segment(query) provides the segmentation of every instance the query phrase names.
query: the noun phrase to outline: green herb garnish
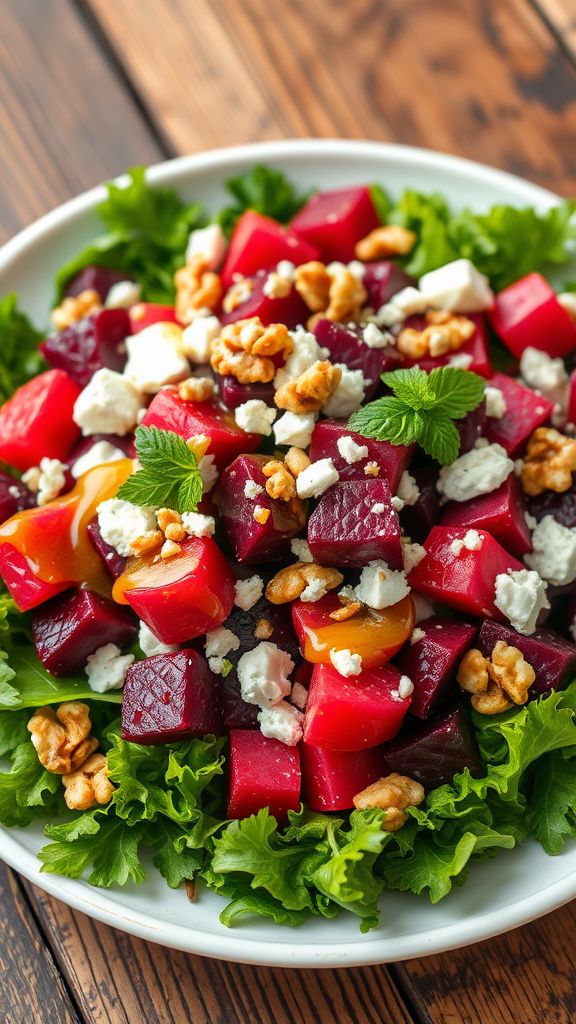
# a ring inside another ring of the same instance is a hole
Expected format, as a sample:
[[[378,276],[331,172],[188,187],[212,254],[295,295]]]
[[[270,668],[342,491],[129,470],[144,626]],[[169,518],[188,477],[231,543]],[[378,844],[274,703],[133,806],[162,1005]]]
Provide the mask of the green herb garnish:
[[[44,338],[44,334],[36,329],[27,317],[18,307],[16,293],[10,293],[0,300],[0,334],[1,344],[0,369],[0,402],[7,400],[15,390],[41,371],[45,364],[38,347],[39,342]]]
[[[460,445],[459,433],[453,421],[460,419],[479,405],[484,395],[485,381],[475,373],[454,367],[437,368],[428,373],[417,367],[384,373],[381,380],[395,393],[377,400],[359,409],[349,420],[350,428],[367,437],[388,441],[396,445],[410,445],[417,442],[426,453],[445,466],[457,459]]]
[[[197,458],[184,439],[174,432],[153,427],[139,426],[135,434],[136,452],[142,468],[135,474],[128,478],[118,491],[118,497],[138,505],[156,508],[167,507],[182,513],[195,511],[202,497],[203,485]]]
[[[220,211],[216,221],[229,233],[241,214],[250,209],[284,223],[288,222],[301,208],[307,200],[310,193],[299,195],[294,186],[281,171],[260,165],[247,172],[226,181],[227,191],[232,195],[234,202]]]

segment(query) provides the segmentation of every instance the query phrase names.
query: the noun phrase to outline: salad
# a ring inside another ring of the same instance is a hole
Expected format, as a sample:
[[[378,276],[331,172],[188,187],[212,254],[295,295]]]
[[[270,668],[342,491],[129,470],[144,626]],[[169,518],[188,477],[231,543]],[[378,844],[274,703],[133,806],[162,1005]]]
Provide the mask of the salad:
[[[533,837],[554,856],[576,832],[576,292],[568,279],[576,232],[573,203],[544,212],[497,205],[486,213],[452,212],[444,197],[408,191],[394,200],[377,184],[300,195],[280,171],[259,167],[228,182],[229,204],[213,216],[168,189],[150,187],[139,168],[98,207],[104,232],[57,273],[50,327],[38,332],[10,294],[0,302],[0,646],[0,824],[10,828],[45,822],[42,870],[109,886],[142,881],[149,856],[170,887],[206,885],[227,900],[220,918],[226,926],[249,914],[296,926],[312,914],[333,918],[342,908],[358,916],[363,931],[376,927],[384,890],[409,891],[438,901],[465,880],[471,865]]]

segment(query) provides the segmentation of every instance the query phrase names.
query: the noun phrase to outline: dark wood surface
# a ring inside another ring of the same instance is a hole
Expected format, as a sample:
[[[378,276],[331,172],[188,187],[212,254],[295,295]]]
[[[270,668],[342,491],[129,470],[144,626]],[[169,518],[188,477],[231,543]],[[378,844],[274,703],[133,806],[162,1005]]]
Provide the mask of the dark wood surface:
[[[0,0],[0,236],[4,238],[59,202],[129,166],[213,146],[271,138],[308,135],[366,137],[418,144],[461,154],[512,170],[565,194],[576,194],[576,0],[288,0]],[[247,1022],[372,1024],[573,1024],[576,1019],[576,930],[573,907],[567,907],[534,924],[478,946],[404,964],[350,970],[286,971],[218,963],[152,946],[89,920],[0,867],[0,1024],[87,1022],[94,1024],[243,1024]]]

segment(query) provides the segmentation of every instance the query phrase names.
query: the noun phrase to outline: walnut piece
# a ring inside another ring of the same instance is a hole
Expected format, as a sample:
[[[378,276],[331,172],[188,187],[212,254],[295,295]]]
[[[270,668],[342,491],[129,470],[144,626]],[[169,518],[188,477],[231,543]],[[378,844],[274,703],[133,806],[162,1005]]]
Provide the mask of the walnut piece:
[[[273,459],[262,466],[262,472],[267,479],[265,487],[266,491],[271,498],[287,502],[296,496],[296,485],[294,477],[284,463],[275,459]]]
[[[319,411],[332,395],[340,383],[343,371],[338,367],[333,366],[329,360],[316,362],[296,378],[284,384],[275,391],[274,400],[277,407],[296,413],[309,413]]]
[[[465,316],[456,316],[452,313],[445,311],[431,311],[426,314],[428,326],[421,331],[410,328],[404,328],[399,334],[397,340],[397,350],[412,359],[419,359],[429,355],[434,358],[459,349],[472,337],[476,328],[474,322]]]
[[[272,357],[280,355],[284,360],[292,353],[294,344],[287,328],[281,323],[264,326],[258,317],[240,320],[223,328],[220,335],[211,344],[211,366],[218,374],[235,376],[240,383],[271,382],[275,375],[277,366]]]
[[[339,586],[343,580],[343,575],[337,569],[320,566],[315,563],[297,562],[278,571],[267,585],[265,595],[268,601],[277,605],[294,601],[304,592],[309,585],[317,583],[322,585],[325,592]]]
[[[176,315],[181,323],[188,324],[197,316],[200,310],[214,310],[218,305],[222,296],[223,288],[219,275],[208,269],[208,263],[202,255],[194,255],[190,261],[176,271],[174,281],[176,291],[175,306]]]
[[[286,454],[284,458],[284,463],[296,480],[300,474],[311,465],[311,461],[307,454],[300,448],[291,447]]]
[[[259,618],[256,623],[254,629],[254,637],[259,640],[268,640],[273,634],[273,628],[269,620],[263,618]]]
[[[59,331],[63,330],[102,308],[101,298],[98,292],[93,289],[86,289],[76,296],[64,298],[60,306],[53,309],[51,313],[51,322]]]
[[[92,726],[88,705],[73,701],[61,704],[56,710],[49,706],[39,708],[29,721],[27,727],[40,762],[47,770],[55,774],[63,775],[79,769],[99,745],[98,740],[90,735]]]
[[[357,243],[355,247],[355,256],[362,261],[369,261],[381,259],[396,255],[406,255],[412,250],[417,238],[415,232],[398,225],[385,225],[375,229]]]
[[[175,510],[167,508],[160,508],[156,514],[158,525],[167,540],[176,542],[181,541],[185,538],[186,532],[182,524],[181,516]]]
[[[108,766],[106,756],[98,752],[89,757],[80,768],[72,772],[64,774],[62,779],[65,790],[65,802],[70,810],[87,810],[96,805],[106,805],[112,797],[115,788],[108,778]]]
[[[334,321],[353,320],[358,319],[360,311],[367,299],[367,292],[361,280],[342,264],[329,267],[318,261],[312,261],[295,268],[294,285],[308,307],[315,315],[308,320],[310,330],[318,320],[324,318]]]
[[[232,285],[225,294],[222,304],[223,311],[226,313],[231,313],[250,298],[254,290],[254,286],[251,279],[243,278]]]
[[[215,392],[215,384],[212,378],[206,377],[192,377],[181,382],[178,386],[178,391],[179,397],[186,401],[206,402],[214,398]]]
[[[329,617],[335,621],[339,622],[344,621],[354,616],[362,607],[362,603],[359,601],[350,601],[342,603],[342,607],[330,613]]]
[[[576,469],[576,440],[567,436],[552,428],[540,427],[535,430],[529,439],[521,473],[522,488],[530,496],[540,495],[545,489],[560,493],[569,490],[572,485],[572,474]]]
[[[480,714],[492,715],[502,713],[508,710],[513,706],[511,701],[507,699],[502,689],[496,684],[491,682],[485,692],[472,695],[471,700],[472,707]]]
[[[488,667],[488,660],[478,649],[472,648],[466,652],[459,665],[457,673],[457,681],[460,688],[466,692],[473,694],[487,692],[489,680]]]
[[[519,649],[502,641],[497,641],[489,658],[485,657],[478,649],[472,648],[465,654],[458,667],[457,682],[464,691],[472,694],[471,704],[480,714],[497,714],[507,710],[515,704],[520,705],[527,703],[530,688],[536,677],[534,669],[526,660]]]
[[[491,680],[497,684],[515,704],[522,705],[527,702],[530,688],[535,681],[536,675],[534,668],[527,662],[519,649],[502,641],[498,641],[491,654],[488,669]]]
[[[408,817],[404,810],[408,807],[421,805],[425,797],[425,790],[421,784],[407,776],[403,776],[397,773],[393,773],[370,785],[354,796],[353,801],[355,808],[359,810],[365,810],[371,808],[379,808],[387,810],[386,817],[382,825],[382,831],[394,832],[401,828],[405,823]]]
[[[134,539],[130,544],[131,552],[135,555],[141,555],[153,550],[161,545],[164,540],[164,536],[160,530],[150,530]]]

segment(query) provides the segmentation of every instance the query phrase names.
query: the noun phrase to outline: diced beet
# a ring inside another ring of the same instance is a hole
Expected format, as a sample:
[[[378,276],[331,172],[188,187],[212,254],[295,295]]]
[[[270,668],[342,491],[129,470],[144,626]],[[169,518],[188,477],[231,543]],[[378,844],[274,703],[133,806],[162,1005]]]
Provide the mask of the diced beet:
[[[525,567],[511,555],[488,533],[480,528],[477,532],[482,539],[482,546],[476,550],[470,550],[464,547],[457,555],[451,550],[452,542],[463,540],[468,527],[435,526],[432,530],[425,544],[427,554],[410,573],[409,582],[416,591],[431,599],[440,601],[455,609],[480,617],[493,617],[501,621],[503,617],[494,604],[496,577],[511,570],[518,571]]]
[[[490,441],[501,444],[512,457],[517,456],[534,430],[547,423],[553,412],[554,404],[507,375],[496,372],[489,382],[491,386],[497,387],[502,393],[506,402],[506,411],[500,419],[488,418],[486,436]]]
[[[469,528],[484,528],[508,551],[520,558],[532,549],[531,536],[525,517],[526,506],[522,489],[515,475],[511,474],[497,490],[477,497],[465,502],[450,502],[445,506],[441,521],[441,526],[465,526]]]
[[[40,463],[41,457],[64,459],[80,432],[72,417],[74,404],[80,392],[79,388],[65,372],[58,368],[40,373],[18,389],[0,409],[0,460],[23,471]]]
[[[94,290],[100,295],[101,301],[105,300],[112,286],[122,281],[133,280],[132,275],[125,271],[94,265],[88,265],[71,278],[67,284],[64,293],[66,297],[74,297],[86,290]]]
[[[570,376],[568,393],[567,410],[567,423],[572,425],[576,424],[576,370],[573,370]]]
[[[360,186],[330,191],[324,191],[314,194],[292,220],[291,227],[299,236],[318,248],[324,262],[337,261],[347,262],[354,259],[356,243],[381,224],[372,200],[369,187]]]
[[[189,538],[181,542],[181,551],[168,560],[160,560],[154,554],[128,560],[126,571],[115,583],[113,593],[114,600],[129,604],[152,631],[165,644],[183,643],[220,626],[230,614],[234,599],[234,580],[229,564],[215,542],[210,538]]]
[[[221,271],[221,279],[226,290],[233,283],[236,274],[249,278],[260,270],[270,270],[283,260],[288,260],[297,265],[318,259],[318,249],[300,237],[290,228],[286,228],[271,218],[248,209],[239,218],[232,234],[225,261]]]
[[[358,676],[345,678],[331,665],[317,664],[313,670],[304,719],[304,739],[307,743],[327,749],[351,751],[377,746],[396,735],[410,706],[410,697],[401,698],[398,691],[402,675],[390,665],[376,669],[362,671]]]
[[[137,633],[137,627],[132,611],[88,590],[78,590],[56,598],[33,615],[32,636],[38,657],[46,669],[56,676],[69,675],[82,671],[89,655],[105,644],[112,643],[121,648],[135,642]]]
[[[310,458],[313,462],[323,458],[331,458],[342,480],[366,480],[365,466],[370,462],[376,462],[380,468],[379,477],[387,482],[392,494],[396,493],[402,473],[409,463],[415,446],[393,445],[389,442],[368,438],[348,429],[344,422],[329,420],[320,420],[315,426],[312,435],[310,451]],[[343,437],[350,437],[360,446],[366,446],[369,455],[349,465],[339,452],[337,441]]]
[[[0,574],[6,586],[21,612],[28,611],[49,600],[75,584],[73,580],[54,583],[40,579],[34,574],[27,558],[11,544],[0,543]]]
[[[142,421],[143,425],[153,426],[172,431],[187,439],[195,435],[203,434],[212,439],[207,453],[214,456],[216,466],[221,469],[242,453],[253,451],[257,448],[261,439],[260,435],[247,433],[237,426],[233,414],[219,408],[211,402],[195,402],[187,401],[179,397],[177,390],[164,389],[155,395]]]
[[[122,371],[126,361],[126,352],[124,342],[131,332],[130,319],[126,310],[118,308],[102,310],[87,317],[57,333],[48,337],[39,347],[50,367],[63,369],[82,389],[86,386],[96,371],[104,367],[117,371]]]
[[[263,401],[273,408],[275,389],[273,383],[265,384],[261,383],[247,384],[240,384],[234,376],[222,375],[217,378],[220,396],[222,401],[227,408],[233,410],[248,401],[254,399]]]
[[[492,325],[504,343],[519,359],[527,347],[545,350],[552,357],[565,357],[576,348],[576,325],[567,311],[563,308],[549,282],[540,273],[531,273],[510,285],[495,296],[494,306],[490,313]]]
[[[290,328],[294,328],[306,322],[310,315],[310,311],[297,291],[293,288],[287,296],[279,298],[271,298],[265,294],[265,287],[268,276],[268,272],[264,271],[249,279],[252,289],[249,297],[232,311],[221,316],[221,323],[226,324],[253,317],[259,317],[263,324],[281,323]]]
[[[222,472],[214,494],[214,499],[219,511],[222,525],[237,562],[245,564],[255,564],[290,556],[290,540],[301,531],[303,524],[301,518],[291,504],[270,498],[265,490],[266,479],[261,468],[269,460],[268,456],[254,455],[241,455]],[[253,516],[257,506],[270,511],[270,515],[265,523],[258,522]],[[245,496],[246,483],[252,483],[262,488],[255,498]]]
[[[223,681],[222,688],[223,725],[226,732],[235,729],[259,729],[258,714],[260,710],[258,706],[247,703],[241,696],[241,685],[236,675],[235,678],[226,677]]]
[[[448,696],[452,692],[457,665],[467,649],[471,646],[477,627],[454,619],[433,617],[421,623],[418,628],[426,635],[412,643],[407,644],[400,653],[396,662],[398,669],[412,680],[414,688],[410,710],[411,714],[422,719],[428,718]]]
[[[256,813],[267,806],[271,814],[278,819],[284,820],[289,810],[297,811],[300,806],[301,773],[299,749],[282,743],[278,740],[265,737],[258,731],[234,730],[230,733],[230,743],[227,817],[241,819]]]
[[[485,401],[481,403],[478,407],[467,414],[464,418],[454,421],[460,436],[460,454],[470,451],[474,446],[476,441],[481,437],[485,436],[487,425],[487,418]]]
[[[169,743],[221,732],[220,685],[203,656],[191,648],[172,653],[155,655],[133,664],[128,671],[123,691],[122,710],[122,735],[124,739],[141,744]]]
[[[416,482],[420,493],[415,505],[405,505],[400,514],[401,525],[404,532],[411,540],[420,543],[424,541],[432,528],[438,521],[440,517],[440,502],[437,488],[438,470],[431,464],[418,467],[410,467],[410,473]]]
[[[378,748],[370,748],[352,752],[329,750],[303,743],[301,749],[303,791],[306,802],[311,810],[327,812],[352,809],[354,796],[383,776],[380,752]]]
[[[475,332],[468,341],[455,352],[437,357],[426,356],[417,360],[406,359],[404,363],[406,367],[417,365],[428,372],[435,368],[450,365],[454,356],[471,356],[471,361],[465,368],[486,378],[492,377],[492,367],[490,359],[490,345],[485,315],[481,313],[470,313],[465,316],[476,324]],[[422,330],[428,325],[424,316],[413,316],[406,319],[406,326],[418,330]]]
[[[153,324],[158,323],[180,323],[174,307],[162,304],[139,302],[130,309],[130,314],[131,335],[137,334]]]
[[[404,270],[392,261],[376,261],[367,265],[364,273],[363,282],[368,294],[368,305],[377,311],[380,307],[389,302],[392,297],[407,286],[414,284],[414,280],[406,274]]]
[[[363,567],[370,561],[380,559],[386,561],[391,568],[400,569],[403,564],[399,519],[391,504],[390,488],[383,478],[366,478],[358,481],[339,482],[328,489],[320,499],[308,522],[308,543],[314,559],[321,564],[335,566]],[[373,510],[382,505],[384,510]]]
[[[380,385],[380,377],[382,373],[398,369],[402,364],[402,359],[394,345],[378,349],[369,347],[362,342],[361,328],[349,328],[342,324],[325,319],[320,319],[315,326],[313,332],[319,344],[329,350],[329,357],[333,363],[342,363],[352,370],[361,370],[366,380],[370,382],[366,387],[365,400],[372,398]]]
[[[551,629],[538,628],[529,636],[519,634],[512,628],[495,621],[485,621],[481,627],[478,640],[478,647],[485,656],[489,656],[499,640],[519,649],[536,673],[536,678],[530,692],[532,697],[548,693],[553,689],[561,689],[574,678],[576,671],[576,646],[562,637]]]
[[[547,490],[536,496],[526,498],[528,511],[538,522],[547,515],[552,515],[555,520],[569,528],[576,527],[576,483],[568,490],[561,493]]]
[[[0,524],[4,522],[16,513],[25,509],[31,508],[36,505],[36,499],[28,487],[18,480],[6,473],[0,472]]]
[[[409,733],[400,735],[381,748],[386,772],[396,772],[418,781],[428,790],[452,781],[454,775],[468,768],[473,776],[482,775],[483,767],[467,708],[462,704],[455,708],[427,722],[416,725]]]
[[[116,580],[125,570],[127,562],[127,558],[118,554],[116,550],[104,540],[101,534],[97,519],[94,519],[87,527],[87,531],[91,541],[95,549],[101,557],[112,579]]]

